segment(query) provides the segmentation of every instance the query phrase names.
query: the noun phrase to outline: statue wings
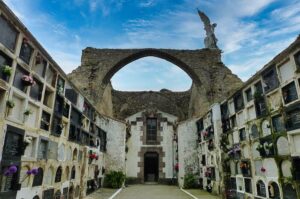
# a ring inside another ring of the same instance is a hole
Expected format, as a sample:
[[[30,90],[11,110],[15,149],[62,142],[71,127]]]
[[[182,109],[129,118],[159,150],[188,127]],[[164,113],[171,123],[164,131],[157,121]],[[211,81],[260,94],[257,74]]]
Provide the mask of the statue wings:
[[[201,19],[204,24],[205,28],[207,28],[211,26],[211,24],[210,20],[205,13],[199,10],[198,9],[198,13]]]

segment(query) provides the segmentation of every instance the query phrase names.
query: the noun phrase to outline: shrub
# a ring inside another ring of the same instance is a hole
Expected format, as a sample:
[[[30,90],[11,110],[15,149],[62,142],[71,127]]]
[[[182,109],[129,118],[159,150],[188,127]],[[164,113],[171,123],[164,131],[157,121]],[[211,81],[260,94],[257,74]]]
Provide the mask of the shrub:
[[[12,74],[12,68],[11,67],[7,65],[3,65],[1,68],[3,74],[8,75],[6,76],[11,76]]]
[[[186,189],[195,188],[196,186],[196,179],[194,175],[195,174],[190,173],[188,175],[187,173],[184,177],[184,186],[182,186]]]
[[[122,173],[124,172],[118,171],[110,171],[105,177],[106,186],[110,188],[121,188],[121,187],[123,184],[125,180],[125,174]]]

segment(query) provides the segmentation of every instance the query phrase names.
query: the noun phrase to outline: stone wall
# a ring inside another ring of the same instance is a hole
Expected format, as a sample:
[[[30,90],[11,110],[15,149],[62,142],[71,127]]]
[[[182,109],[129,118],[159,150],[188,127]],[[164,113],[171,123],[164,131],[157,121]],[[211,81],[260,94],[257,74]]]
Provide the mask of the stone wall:
[[[190,117],[199,116],[203,115],[213,102],[220,101],[231,94],[242,85],[241,80],[228,69],[221,61],[221,54],[220,50],[203,49],[197,50],[150,49],[97,49],[89,47],[83,50],[81,66],[68,75],[72,82],[80,88],[82,92],[92,100],[102,114],[109,114],[114,113],[113,117],[123,118],[141,110],[140,108],[149,102],[148,97],[155,99],[153,103],[158,105],[152,108],[158,108],[171,106],[175,107],[175,111],[170,114],[175,114],[181,119],[186,119]],[[140,96],[134,100],[140,102],[135,104],[131,103],[127,99],[131,100],[142,93],[122,92],[112,91],[113,95],[112,104],[109,89],[111,88],[110,79],[116,72],[126,65],[136,60],[148,56],[152,56],[167,60],[181,68],[190,76],[193,81],[192,90],[183,94],[190,93],[190,98],[187,94],[182,108],[182,101],[177,99],[172,101],[166,100],[166,97],[172,97],[178,95],[177,93],[160,95],[162,93],[153,93]],[[124,100],[127,103],[123,104]],[[189,102],[186,101],[189,98]]]
[[[107,132],[107,150],[105,156],[105,162],[106,168],[105,168],[108,172],[111,171],[121,171],[125,172],[125,146],[126,126],[125,124],[115,120],[108,118],[102,118],[101,121],[101,125],[103,129]]]
[[[188,111],[189,107],[190,95],[191,91],[181,92],[174,92],[164,89],[159,92],[148,91],[140,92],[127,92],[112,90],[112,97],[114,116],[120,119],[124,119],[142,110],[150,108],[155,108],[164,112],[168,113],[172,115],[176,115],[180,120],[184,119],[188,117]]]
[[[178,127],[177,131],[178,135],[178,149],[179,165],[178,182],[181,188],[184,184],[184,178],[185,174],[189,173],[193,173],[195,174],[199,172],[199,161],[197,149],[197,137],[196,119],[190,119],[192,120],[185,121],[179,124]]]

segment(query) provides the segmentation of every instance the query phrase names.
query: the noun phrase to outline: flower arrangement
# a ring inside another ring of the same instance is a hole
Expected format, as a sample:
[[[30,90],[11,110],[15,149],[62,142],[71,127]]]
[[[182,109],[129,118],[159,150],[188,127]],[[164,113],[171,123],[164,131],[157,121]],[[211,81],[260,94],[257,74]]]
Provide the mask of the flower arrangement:
[[[37,175],[38,173],[38,168],[34,168],[32,169],[27,171],[26,174],[29,175]]]
[[[25,179],[31,175],[37,175],[39,172],[38,168],[32,168],[34,169],[29,170],[31,169],[27,170],[26,175],[25,177],[24,175],[23,181],[22,179],[21,184],[24,180],[25,182]]]
[[[202,133],[203,137],[207,137],[208,136],[208,132],[207,131],[203,131]]]
[[[95,159],[96,160],[98,160],[98,155],[94,152],[90,150],[89,153],[89,158],[91,161]]]
[[[31,75],[23,75],[22,78],[22,80],[26,86],[34,86],[36,83]]]
[[[232,147],[227,153],[229,156],[234,157],[234,156],[239,154],[241,150],[240,147],[240,145],[236,145]]]
[[[205,173],[205,177],[210,177],[212,172],[211,173],[211,169],[209,167]]]
[[[32,112],[30,109],[26,109],[23,114],[27,116],[33,113]]]
[[[233,148],[235,152],[237,152],[241,151],[240,145],[235,145]]]
[[[14,107],[15,105],[14,101],[10,100],[7,100],[6,104],[9,109],[10,107],[10,109]]]
[[[244,162],[241,162],[240,164],[240,168],[243,169],[248,169],[248,164]]]
[[[7,65],[3,65],[1,68],[2,74],[7,76],[11,76],[12,72],[12,68],[11,67]]]
[[[4,171],[4,175],[7,176],[9,176],[15,174],[18,170],[17,166],[15,165],[10,165],[12,166],[8,166],[10,167],[8,168]]]
[[[234,154],[234,153],[233,149],[231,149],[226,153],[230,156]]]

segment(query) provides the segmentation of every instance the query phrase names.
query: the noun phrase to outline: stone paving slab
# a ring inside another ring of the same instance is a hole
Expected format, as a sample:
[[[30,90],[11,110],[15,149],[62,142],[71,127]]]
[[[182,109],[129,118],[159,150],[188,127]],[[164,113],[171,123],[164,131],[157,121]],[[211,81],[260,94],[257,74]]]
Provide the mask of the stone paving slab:
[[[97,191],[85,197],[85,199],[107,199],[115,193],[118,189],[110,189],[106,188],[102,188]]]
[[[193,199],[192,197],[180,190],[177,186],[157,185],[132,185],[123,189],[114,199]],[[107,199],[114,194],[117,190],[118,189],[113,189],[101,188],[101,189],[90,195],[85,198],[86,199]],[[219,197],[212,195],[205,191],[197,189],[187,189],[189,190],[184,190],[190,193],[199,199],[219,199]]]
[[[197,189],[186,189],[184,190],[190,193],[199,199],[220,199],[220,197],[216,196],[213,195],[205,191]]]
[[[174,186],[160,185],[135,185],[124,188],[121,192],[121,193],[117,195],[114,199],[193,199],[185,193],[181,191],[178,187]]]

